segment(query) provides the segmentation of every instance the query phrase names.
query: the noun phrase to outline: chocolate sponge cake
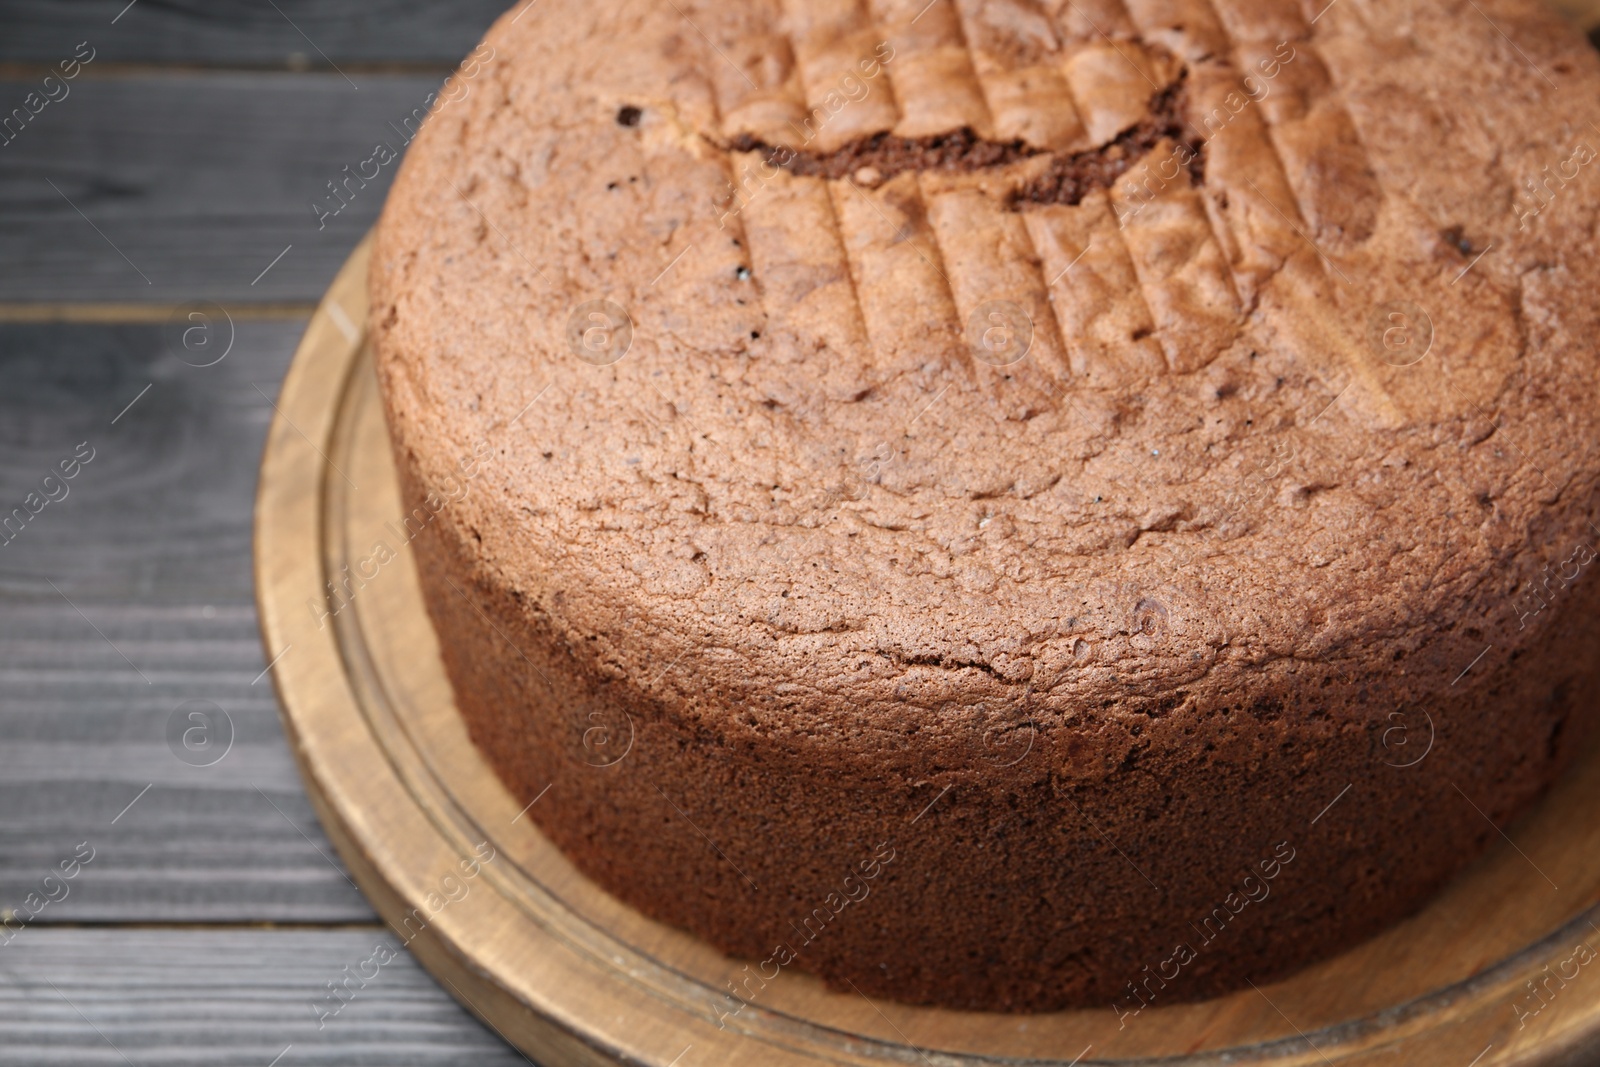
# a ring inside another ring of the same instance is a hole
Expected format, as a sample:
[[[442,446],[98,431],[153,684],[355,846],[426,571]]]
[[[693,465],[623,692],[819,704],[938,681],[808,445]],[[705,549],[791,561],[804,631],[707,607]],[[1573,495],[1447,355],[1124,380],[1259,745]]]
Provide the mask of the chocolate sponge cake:
[[[750,0],[539,0],[500,20],[468,91],[436,110],[406,158],[380,223],[372,265],[374,351],[429,610],[470,735],[543,831],[599,886],[731,954],[730,1017],[790,967],[878,998],[1000,1011],[1113,1006],[1121,1015],[1280,976],[1411,913],[1539,796],[1591,729],[1597,702],[1597,394],[1600,57],[1536,0]]]

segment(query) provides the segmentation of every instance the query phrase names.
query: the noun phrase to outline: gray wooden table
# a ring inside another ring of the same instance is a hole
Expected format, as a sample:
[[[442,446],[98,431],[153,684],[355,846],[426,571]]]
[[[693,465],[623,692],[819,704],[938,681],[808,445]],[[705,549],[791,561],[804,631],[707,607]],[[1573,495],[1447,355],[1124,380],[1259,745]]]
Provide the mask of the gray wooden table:
[[[397,131],[510,0],[134,0],[0,0],[0,521],[0,658],[0,1064],[505,1064],[525,1062],[403,957],[321,1027],[314,1005],[390,936],[348,879],[313,817],[282,735],[257,636],[250,568],[252,494],[271,403],[314,302],[382,205],[391,165],[321,227],[311,203]],[[208,300],[232,317],[234,346],[214,366],[183,345],[173,315]]]

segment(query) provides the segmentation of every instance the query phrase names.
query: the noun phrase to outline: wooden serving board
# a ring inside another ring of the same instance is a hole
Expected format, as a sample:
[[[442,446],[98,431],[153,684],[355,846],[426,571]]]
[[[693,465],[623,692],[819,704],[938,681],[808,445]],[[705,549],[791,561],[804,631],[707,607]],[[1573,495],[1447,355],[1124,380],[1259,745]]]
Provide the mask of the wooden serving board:
[[[946,1067],[986,1064],[1396,1064],[1471,1067],[1572,1064],[1600,1042],[1600,762],[1584,758],[1538,809],[1415,918],[1287,981],[1198,1004],[1150,1008],[1123,1027],[1110,1008],[1020,1017],[918,1008],[831,992],[809,976],[784,972],[727,1025],[726,984],[742,966],[681,932],[656,924],[614,900],[576,872],[527,819],[472,746],[454,707],[401,526],[396,482],[364,334],[367,246],[361,246],[339,274],[307,330],[285,383],[265,450],[257,504],[256,573],[264,638],[291,742],[318,815],[362,889],[404,943],[455,996],[513,1044],[546,1065],[925,1064]],[[325,583],[356,574],[341,610],[326,614]]]

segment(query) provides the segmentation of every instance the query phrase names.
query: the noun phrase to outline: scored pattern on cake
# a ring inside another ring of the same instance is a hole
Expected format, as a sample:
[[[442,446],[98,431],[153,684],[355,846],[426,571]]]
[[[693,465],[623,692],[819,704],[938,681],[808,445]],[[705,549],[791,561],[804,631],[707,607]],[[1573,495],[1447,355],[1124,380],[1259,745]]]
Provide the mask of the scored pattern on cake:
[[[769,317],[804,344],[884,369],[910,353],[964,349],[968,319],[990,301],[1014,303],[1033,320],[1029,359],[1001,371],[1026,412],[1053,405],[1065,380],[1103,388],[1201,368],[1232,344],[1267,280],[1284,272],[1327,275],[1327,254],[1345,251],[1372,235],[1382,191],[1327,69],[1308,44],[1312,27],[1293,0],[757,0],[720,33],[735,66],[708,64],[724,144],[774,146],[812,161],[812,173],[772,166],[766,150],[729,153],[734,175],[766,171],[739,215]],[[1081,190],[1061,202],[1021,202],[963,172],[934,168],[898,174],[817,175],[817,159],[877,135],[926,140],[966,130],[1016,160],[1101,149],[1150,116],[1161,92],[1181,82],[1189,146],[1166,136],[1105,188]],[[982,381],[996,372],[969,356],[960,360]],[[1203,165],[1205,192],[1191,177]]]

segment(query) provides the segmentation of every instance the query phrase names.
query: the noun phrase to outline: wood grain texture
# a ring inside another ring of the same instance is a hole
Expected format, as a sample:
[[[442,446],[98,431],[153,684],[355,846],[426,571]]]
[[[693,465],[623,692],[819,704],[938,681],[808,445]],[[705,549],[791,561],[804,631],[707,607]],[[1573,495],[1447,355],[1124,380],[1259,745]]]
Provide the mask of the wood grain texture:
[[[187,320],[170,330],[161,325],[0,324],[0,511],[8,513],[83,442],[95,451],[60,502],[49,504],[9,541],[0,533],[0,595],[49,597],[66,607],[43,579],[46,575],[79,602],[167,604],[249,603],[252,588],[248,561],[254,473],[277,391],[304,320],[258,322],[239,319],[232,324],[233,350],[212,367],[191,366],[178,357],[205,362],[178,343]],[[214,341],[225,346],[230,324],[218,317]]]
[[[208,1067],[287,1067],[373,1065],[508,1067],[527,1062],[448,998],[386,930],[375,928],[356,930],[26,930],[0,949],[0,1063],[46,1067],[53,1065],[204,1065]],[[327,983],[358,972],[380,944],[397,955],[389,962],[363,968],[371,977],[331,1018],[318,1015],[340,1005],[328,999]]]
[[[7,0],[0,4],[0,62],[53,62],[84,38],[92,41],[105,61],[215,65],[266,64],[320,67],[366,62],[454,65],[472,48],[494,18],[511,6],[511,0],[455,0],[449,4],[406,0],[278,0],[275,5],[248,0],[172,3],[144,0],[131,6],[125,0]]]
[[[380,142],[402,152],[418,111],[441,82],[440,75],[339,74],[179,73],[121,78],[77,78],[65,100],[44,106],[0,152],[0,301],[283,302],[315,303],[349,250],[376,218],[398,163],[378,167],[373,180],[348,187],[347,205],[320,224],[314,202],[333,203],[327,183],[346,180],[345,166],[358,172]],[[0,114],[7,114],[37,87],[34,81],[0,80]]]
[[[212,367],[191,367],[161,325],[0,325],[0,517],[15,524],[0,534],[0,848],[0,909],[19,906],[48,870],[85,840],[98,852],[62,899],[43,910],[38,921],[371,921],[373,913],[346,878],[310,812],[282,736],[260,649],[248,561],[254,472],[278,387],[302,321],[238,322],[232,352]],[[168,743],[168,724],[194,700],[227,713],[232,747],[211,767],[183,762]],[[95,451],[59,498],[17,528],[13,513],[82,442]]]

